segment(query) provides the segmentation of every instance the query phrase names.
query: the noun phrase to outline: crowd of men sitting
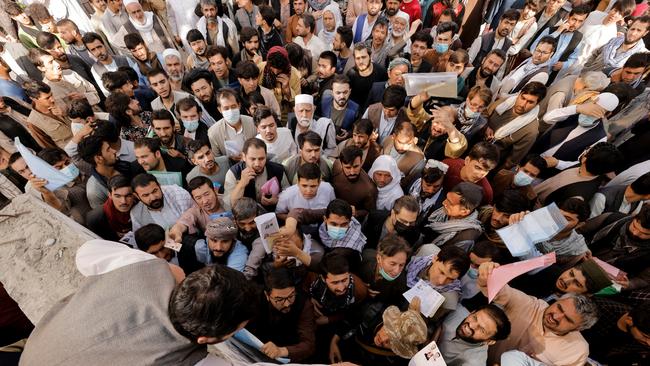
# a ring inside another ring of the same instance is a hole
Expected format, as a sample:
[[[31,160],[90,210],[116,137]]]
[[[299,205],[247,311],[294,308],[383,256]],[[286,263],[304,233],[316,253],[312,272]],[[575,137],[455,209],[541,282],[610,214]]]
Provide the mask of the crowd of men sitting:
[[[339,0],[89,0],[1,0],[0,26],[0,208],[24,192],[44,202],[103,238],[85,243],[76,255],[79,271],[87,278],[77,293],[59,303],[34,326],[2,290],[1,345],[0,363],[28,365],[213,365],[205,345],[220,343],[244,327],[262,341],[261,352],[270,359],[285,357],[296,363],[349,362],[366,365],[405,365],[423,347],[435,340],[446,365],[647,365],[650,353],[650,203],[650,135],[649,42],[650,17],[646,0]],[[513,256],[496,230],[521,221],[529,212],[555,203],[568,224],[551,239],[536,244],[529,254]],[[488,279],[496,267],[553,252],[557,262],[515,278],[488,303]],[[404,74],[447,72],[455,76],[457,97],[442,97],[426,89],[407,96]],[[423,299],[406,300],[403,294],[422,279],[446,299],[430,318],[422,314]],[[260,235],[260,215],[275,213],[280,232]],[[52,173],[33,162],[41,160],[69,182],[51,190]]]

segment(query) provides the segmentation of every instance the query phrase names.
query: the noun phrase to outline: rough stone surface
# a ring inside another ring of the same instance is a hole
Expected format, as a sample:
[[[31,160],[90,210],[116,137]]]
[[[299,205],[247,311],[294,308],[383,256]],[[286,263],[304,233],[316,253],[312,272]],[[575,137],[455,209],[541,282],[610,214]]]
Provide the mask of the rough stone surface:
[[[75,256],[77,250],[85,241],[98,237],[71,219],[33,197],[24,194],[13,199],[11,203],[0,211],[0,281],[30,320],[36,324],[54,303],[76,291],[83,277],[76,269]]]

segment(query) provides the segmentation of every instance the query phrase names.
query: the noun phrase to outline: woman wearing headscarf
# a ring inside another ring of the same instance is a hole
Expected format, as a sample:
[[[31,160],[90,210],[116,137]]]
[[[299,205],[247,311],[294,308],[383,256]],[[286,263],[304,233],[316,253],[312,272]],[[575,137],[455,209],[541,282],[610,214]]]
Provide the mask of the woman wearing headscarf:
[[[290,63],[287,50],[283,47],[275,46],[268,51],[267,60],[258,65],[262,71],[259,77],[259,84],[273,91],[277,101],[281,108],[282,114],[282,120],[286,121],[287,114],[293,107],[293,103],[295,96],[301,94],[300,77],[299,71],[294,67]]]
[[[374,162],[368,174],[376,185],[378,190],[378,194],[376,206],[377,210],[391,210],[395,201],[404,195],[403,191],[400,185],[402,174],[397,165],[397,163],[394,158],[388,155],[381,155]]]
[[[331,3],[323,9],[322,18],[322,29],[318,32],[318,36],[327,46],[331,51],[337,27],[344,25],[342,19],[338,3],[335,2]]]

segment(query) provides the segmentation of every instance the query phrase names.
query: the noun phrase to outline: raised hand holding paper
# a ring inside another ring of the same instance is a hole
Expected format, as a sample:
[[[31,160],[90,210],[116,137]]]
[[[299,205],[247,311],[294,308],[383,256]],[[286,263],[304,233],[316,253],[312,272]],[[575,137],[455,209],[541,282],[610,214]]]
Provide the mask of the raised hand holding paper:
[[[551,253],[528,260],[512,263],[495,268],[489,276],[487,281],[488,295],[488,302],[491,302],[501,289],[511,280],[520,275],[541,267],[547,266],[556,262],[556,257],[555,252],[551,252]]]
[[[528,214],[519,222],[497,230],[497,233],[501,238],[513,256],[518,257],[524,256],[534,250],[534,244],[550,239],[559,233],[568,223],[555,203],[534,211]]]
[[[266,213],[255,218],[254,220],[258,229],[259,234],[266,252],[268,254],[272,253],[273,241],[271,236],[275,234],[279,233],[279,225],[275,213]]]
[[[445,298],[428,284],[425,280],[420,279],[413,287],[402,295],[410,302],[417,296],[421,300],[420,311],[425,317],[432,317],[444,302]]]
[[[52,192],[74,180],[74,179],[62,173],[58,170],[32,153],[30,150],[20,143],[20,139],[16,136],[15,143],[16,150],[20,153],[22,157],[34,176],[41,179],[45,179],[47,182],[45,188]]]

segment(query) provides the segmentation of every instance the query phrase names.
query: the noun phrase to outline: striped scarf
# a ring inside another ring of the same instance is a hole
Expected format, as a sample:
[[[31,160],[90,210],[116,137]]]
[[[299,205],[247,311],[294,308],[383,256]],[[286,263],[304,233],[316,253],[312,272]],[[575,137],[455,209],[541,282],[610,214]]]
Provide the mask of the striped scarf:
[[[413,257],[407,267],[407,286],[410,288],[414,286],[420,280],[419,274],[432,265],[434,255],[429,256],[419,257]],[[448,284],[441,286],[433,285],[427,278],[427,283],[435,290],[440,293],[451,292],[456,292],[461,293],[461,283],[459,279],[457,279]]]

